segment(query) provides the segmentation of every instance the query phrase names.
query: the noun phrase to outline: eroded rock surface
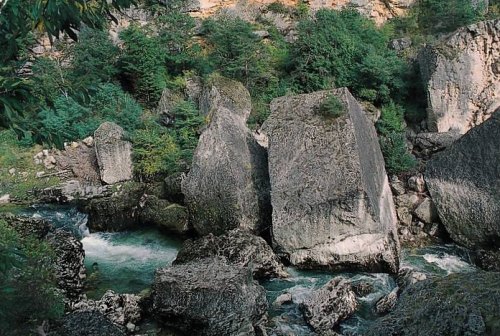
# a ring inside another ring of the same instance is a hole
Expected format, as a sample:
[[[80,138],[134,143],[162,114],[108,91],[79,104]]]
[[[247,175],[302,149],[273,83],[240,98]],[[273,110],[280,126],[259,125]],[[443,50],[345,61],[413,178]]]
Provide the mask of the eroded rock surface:
[[[151,312],[158,322],[164,325],[189,334],[202,336],[207,335],[219,336],[240,335],[255,335],[254,328],[260,325],[267,311],[267,302],[265,294],[265,289],[252,280],[251,269],[230,264],[223,258],[208,258],[181,265],[177,265],[158,270],[152,287],[151,302]]]
[[[243,267],[248,267],[252,269],[254,277],[258,279],[278,277],[286,277],[287,275],[279,259],[267,244],[263,238],[254,235],[246,231],[235,229],[221,236],[215,236],[211,234],[196,240],[189,240],[185,241],[178,254],[174,264],[180,264],[209,257],[220,256],[224,256],[230,262]]]
[[[121,127],[114,123],[110,122],[105,122],[99,126],[94,135],[95,148],[100,175],[102,181],[107,184],[112,184],[132,179],[132,147],[131,143],[123,139],[124,131]]]
[[[489,120],[471,130],[446,150],[434,156],[427,166],[425,174],[425,180],[442,222],[453,240],[470,248],[478,248],[491,249],[499,246],[500,234],[500,171],[499,167],[500,157],[500,111],[496,111]]]
[[[389,335],[406,335],[410,336],[423,335],[500,335],[500,325],[497,320],[500,315],[500,273],[488,272],[479,272],[471,275],[467,273],[455,274],[445,277],[422,281],[410,286],[401,294],[394,311],[376,321],[366,334],[370,336]]]
[[[441,132],[456,131],[462,134],[466,133],[469,129],[480,124],[489,118],[494,111],[500,106],[500,20],[492,20],[478,23],[467,27],[461,28],[434,46],[426,48],[420,56],[420,64],[424,81],[426,83],[428,100],[428,128],[434,132]]]
[[[357,307],[357,301],[354,293],[348,280],[341,277],[336,277],[321,288],[313,292],[310,298],[304,301],[300,306],[306,321],[317,333],[322,334],[330,331],[338,325],[341,321],[346,319],[354,313]]]
[[[268,229],[270,216],[267,162],[265,150],[256,142],[246,124],[251,108],[250,95],[241,83],[221,77],[215,77],[205,86],[200,99],[200,109],[210,122],[201,135],[193,157],[192,168],[181,184],[194,229],[203,236],[209,233],[220,234],[235,228],[242,228],[257,233]]]
[[[396,219],[393,200],[375,130],[362,111],[361,107],[345,88],[332,91],[324,91],[301,95],[278,98],[271,103],[271,114],[261,130],[269,136],[269,168],[270,172],[273,226],[272,233],[275,250],[299,267],[397,272],[399,261],[399,246],[396,230]],[[345,113],[337,118],[328,118],[317,113],[319,106],[330,93],[336,95],[345,105]]]

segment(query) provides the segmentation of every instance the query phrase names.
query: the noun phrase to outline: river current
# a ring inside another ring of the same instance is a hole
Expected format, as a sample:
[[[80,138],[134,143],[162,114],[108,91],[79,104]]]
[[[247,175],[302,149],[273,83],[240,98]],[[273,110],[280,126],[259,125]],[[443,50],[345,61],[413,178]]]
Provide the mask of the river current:
[[[120,293],[138,293],[150,286],[156,269],[170,265],[175,258],[181,244],[180,240],[165,235],[153,228],[145,228],[138,230],[115,233],[91,233],[86,226],[87,216],[72,207],[43,205],[29,208],[22,211],[24,215],[47,219],[55,226],[70,231],[81,239],[85,252],[85,262],[87,269],[88,281],[87,296],[98,300],[106,290],[111,289]],[[266,288],[270,308],[269,315],[269,335],[315,335],[306,325],[297,305],[307,298],[313,290],[322,286],[335,276],[341,275],[350,279],[352,283],[361,282],[369,283],[375,288],[373,292],[360,299],[360,308],[354,316],[341,324],[342,332],[353,335],[361,335],[376,317],[372,308],[376,301],[396,287],[394,280],[387,274],[314,272],[297,270],[289,267],[290,278],[284,279],[272,279],[261,284]],[[477,269],[472,265],[468,251],[452,244],[413,249],[402,249],[401,267],[407,266],[433,276],[445,276],[452,273],[463,272],[473,272]],[[294,300],[294,304],[278,306],[272,305],[276,298],[285,292],[290,293]]]

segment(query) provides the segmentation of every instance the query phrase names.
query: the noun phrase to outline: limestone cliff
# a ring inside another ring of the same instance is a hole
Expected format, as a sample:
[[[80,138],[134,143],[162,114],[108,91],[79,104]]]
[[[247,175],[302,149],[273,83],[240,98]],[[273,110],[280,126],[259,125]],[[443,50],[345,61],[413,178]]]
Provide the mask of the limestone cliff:
[[[431,131],[442,132],[453,130],[463,134],[473,127],[482,123],[500,106],[500,20],[493,20],[478,23],[458,30],[435,45],[425,48],[419,57],[423,78],[426,86],[428,101],[428,126]]]

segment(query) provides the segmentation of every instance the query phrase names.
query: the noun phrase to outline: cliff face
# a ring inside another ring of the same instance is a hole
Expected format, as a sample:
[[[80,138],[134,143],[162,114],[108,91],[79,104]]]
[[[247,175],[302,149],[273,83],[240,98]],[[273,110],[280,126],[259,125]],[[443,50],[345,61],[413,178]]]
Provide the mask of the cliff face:
[[[426,85],[428,100],[428,114],[429,130],[436,132],[457,131],[462,134],[466,133],[469,129],[482,123],[500,106],[500,20],[493,20],[479,23],[460,29],[436,45],[425,49],[420,56],[420,62],[423,78]]]
[[[339,9],[343,8],[347,6],[351,6],[355,8],[365,15],[373,19],[378,25],[393,17],[403,15],[406,11],[416,0],[309,0],[305,3],[314,11],[322,8]],[[235,10],[239,12],[249,10],[249,11],[256,10],[260,7],[266,6],[277,1],[275,0],[250,0],[246,1],[236,0],[193,0],[189,8],[193,15],[199,17],[208,17],[220,10]],[[282,0],[281,3],[288,6],[295,6],[300,2],[296,0]]]

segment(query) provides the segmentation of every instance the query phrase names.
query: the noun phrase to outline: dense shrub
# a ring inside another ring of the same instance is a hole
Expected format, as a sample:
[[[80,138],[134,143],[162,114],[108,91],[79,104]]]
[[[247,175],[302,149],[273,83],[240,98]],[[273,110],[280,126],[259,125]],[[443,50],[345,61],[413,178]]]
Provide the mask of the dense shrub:
[[[405,172],[415,167],[416,161],[412,154],[409,151],[407,147],[405,133],[404,110],[401,106],[391,103],[381,108],[381,117],[377,122],[376,127],[380,137],[380,145],[385,161],[386,168],[389,173],[396,174]]]
[[[48,244],[31,237],[22,238],[4,221],[0,219],[0,335],[23,335],[32,334],[35,326],[40,324],[44,319],[56,318],[62,315],[64,311],[64,306],[61,295],[56,291],[55,270],[55,254]]]
[[[298,40],[292,45],[291,60],[291,68],[294,79],[303,90],[307,92],[330,88],[334,86],[341,87],[346,86],[357,96],[375,103],[384,103],[390,100],[391,95],[404,95],[405,87],[403,76],[406,71],[406,63],[392,51],[387,48],[389,36],[375,26],[373,22],[352,9],[346,9],[341,11],[327,10],[319,10],[313,18],[306,18],[299,23],[298,30]]]
[[[132,25],[120,33],[120,37],[123,41],[123,49],[119,60],[119,64],[122,78],[125,86],[131,91],[138,100],[150,105],[154,105],[158,101],[161,96],[162,90],[166,87],[167,75],[165,64],[164,53],[156,38],[151,36],[143,29],[136,25]]]
[[[328,95],[323,101],[317,108],[316,113],[326,118],[334,119],[340,117],[346,113],[346,108],[343,102],[337,97],[333,95]]]

